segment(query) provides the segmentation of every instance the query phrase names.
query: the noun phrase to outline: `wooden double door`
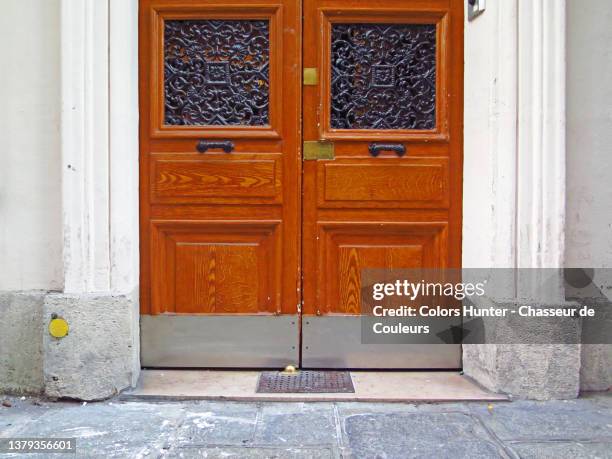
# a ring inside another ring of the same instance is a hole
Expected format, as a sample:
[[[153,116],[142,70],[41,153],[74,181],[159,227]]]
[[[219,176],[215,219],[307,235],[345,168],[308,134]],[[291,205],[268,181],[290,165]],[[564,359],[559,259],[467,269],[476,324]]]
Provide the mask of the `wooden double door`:
[[[362,268],[461,267],[463,25],[462,0],[162,0],[140,0],[140,52],[141,326],[143,366],[173,367],[278,367],[297,363],[304,367],[389,368],[455,368],[460,365],[459,346],[374,346],[361,343],[359,322]]]

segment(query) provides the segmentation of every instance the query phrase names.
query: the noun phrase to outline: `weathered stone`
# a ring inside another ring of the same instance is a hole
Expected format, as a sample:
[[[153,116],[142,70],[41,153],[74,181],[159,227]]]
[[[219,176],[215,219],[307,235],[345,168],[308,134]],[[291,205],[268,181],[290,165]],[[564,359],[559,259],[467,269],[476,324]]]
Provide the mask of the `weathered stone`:
[[[497,392],[507,393],[516,398],[540,400],[561,399],[573,399],[577,397],[579,392],[580,344],[516,345],[499,345],[498,350],[497,362],[498,368],[498,385]]]
[[[45,326],[55,316],[65,319],[71,328],[67,337],[57,339],[44,332],[44,390],[46,395],[52,397],[65,397],[83,400],[98,400],[110,397],[129,387],[135,386],[140,371],[138,326],[139,322],[138,302],[135,295],[102,296],[53,294],[45,297],[43,322]]]
[[[226,459],[231,458],[270,459],[330,459],[334,457],[332,450],[328,448],[300,448],[296,447],[286,448],[254,447],[211,447],[209,448],[183,448],[164,454],[163,458],[179,458],[183,459],[200,458],[207,458],[211,459],[220,458]]]
[[[46,292],[0,292],[0,314],[3,324],[0,336],[0,393],[41,393],[43,386],[43,346],[42,329],[43,303]]]
[[[258,408],[256,404],[205,403],[188,406],[183,415],[183,421],[177,433],[175,442],[178,447],[189,445],[223,445],[227,446],[234,445],[243,446],[251,442],[255,432]]]
[[[73,437],[77,439],[77,457],[98,458],[116,457],[187,458],[361,458],[460,457],[481,458],[538,457],[551,458],[612,457],[612,397],[591,395],[587,398],[573,401],[474,403],[432,404],[304,403],[174,402],[149,403],[141,402],[107,402],[80,404],[65,402],[34,404],[28,399],[8,398],[18,412],[9,407],[0,412],[0,437]],[[75,456],[53,454],[59,458]],[[49,456],[31,454],[32,458]],[[187,437],[184,432],[197,432]]]
[[[612,344],[586,344],[582,345],[581,354],[580,381],[580,388],[584,391],[602,391],[609,390],[612,386]]]
[[[299,403],[287,405],[279,404],[264,405],[262,409],[261,421],[258,425],[253,444],[259,445],[274,444],[304,446],[314,445],[321,446],[334,444],[336,440],[336,431],[334,426],[333,413],[329,404],[310,404]]]
[[[122,458],[142,455],[159,456],[160,452],[171,445],[174,432],[182,415],[181,406],[173,404],[156,404],[138,403],[136,404],[113,404],[63,405],[61,409],[53,409],[34,421],[26,424],[18,433],[19,438],[38,437],[76,438],[77,457],[113,457]]]
[[[33,404],[31,400],[27,399],[25,401],[15,398],[11,398],[10,400],[6,400],[10,406],[0,406],[0,437],[7,437],[14,436],[18,431],[22,429],[24,425],[42,416],[51,409],[47,404]]]
[[[513,398],[522,399],[546,400],[555,399],[575,399],[579,392],[580,344],[556,344],[540,345],[518,344],[488,344],[486,345],[464,345],[464,372],[484,387],[494,392],[510,394]]]
[[[465,413],[387,414],[364,414],[350,416],[344,420],[344,426],[349,446],[355,457],[415,458],[430,457],[453,459],[459,457],[482,458],[500,457],[502,452],[478,421]]]
[[[590,443],[574,442],[570,443],[566,442],[557,442],[553,443],[524,443],[514,444],[510,447],[523,459],[606,459],[612,458],[612,443]]]
[[[483,321],[488,344],[463,344],[463,362],[465,374],[489,390],[508,394],[515,398],[540,400],[559,399],[572,399],[577,397],[580,389],[580,372],[581,358],[580,343],[580,323],[576,321],[545,321],[546,327],[540,323],[527,321],[523,318],[513,317],[505,321]],[[513,301],[508,302],[487,300],[496,307],[515,309],[517,303]]]
[[[553,401],[543,402],[523,401],[512,403],[503,403],[495,404],[492,411],[482,406],[476,406],[472,409],[486,425],[502,440],[527,442],[539,440],[554,441],[570,441],[605,440],[612,441],[612,407],[600,403],[594,404],[589,400],[569,400],[567,401]]]

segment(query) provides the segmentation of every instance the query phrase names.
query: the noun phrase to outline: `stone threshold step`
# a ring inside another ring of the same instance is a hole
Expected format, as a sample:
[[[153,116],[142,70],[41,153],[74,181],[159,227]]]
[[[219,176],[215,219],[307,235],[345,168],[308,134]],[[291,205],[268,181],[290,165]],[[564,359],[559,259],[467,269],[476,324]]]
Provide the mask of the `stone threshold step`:
[[[507,401],[507,396],[489,392],[470,379],[456,372],[394,371],[351,371],[355,393],[331,393],[301,394],[257,393],[256,389],[260,371],[226,370],[204,370],[148,369],[142,371],[138,385],[135,389],[125,392],[119,398],[123,400],[202,400],[259,401],[324,402],[334,401],[343,402],[449,402],[472,401]]]

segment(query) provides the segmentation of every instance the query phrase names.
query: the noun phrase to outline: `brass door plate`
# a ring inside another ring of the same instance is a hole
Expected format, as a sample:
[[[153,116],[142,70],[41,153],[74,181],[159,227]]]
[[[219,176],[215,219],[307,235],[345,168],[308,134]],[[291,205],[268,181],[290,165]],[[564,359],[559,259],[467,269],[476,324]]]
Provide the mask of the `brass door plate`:
[[[317,68],[304,68],[303,71],[303,85],[308,86],[317,85],[318,83],[318,72]]]
[[[303,159],[306,160],[319,160],[317,159],[331,160],[335,158],[334,149],[334,143],[327,141],[303,141]]]

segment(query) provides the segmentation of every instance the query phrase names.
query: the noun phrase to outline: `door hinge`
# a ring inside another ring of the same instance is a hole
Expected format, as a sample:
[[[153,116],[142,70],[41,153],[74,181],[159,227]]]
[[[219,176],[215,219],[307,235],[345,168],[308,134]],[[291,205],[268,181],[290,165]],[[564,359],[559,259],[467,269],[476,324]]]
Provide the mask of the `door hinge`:
[[[333,159],[335,158],[334,149],[334,143],[327,141],[303,141],[303,160]]]
[[[318,84],[318,69],[316,68],[304,68],[303,71],[303,85],[307,86],[316,85]]]

